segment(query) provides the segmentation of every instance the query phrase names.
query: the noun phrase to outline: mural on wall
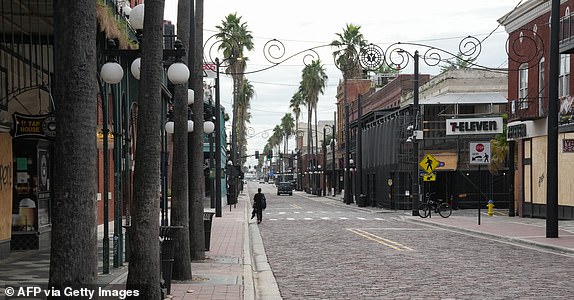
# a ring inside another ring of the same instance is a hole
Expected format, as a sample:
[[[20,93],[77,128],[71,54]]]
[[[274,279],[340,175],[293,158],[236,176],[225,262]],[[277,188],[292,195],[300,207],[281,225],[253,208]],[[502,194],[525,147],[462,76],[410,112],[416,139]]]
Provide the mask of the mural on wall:
[[[12,139],[9,133],[0,133],[0,241],[10,239],[11,235],[12,211],[12,176],[13,172],[12,153]]]

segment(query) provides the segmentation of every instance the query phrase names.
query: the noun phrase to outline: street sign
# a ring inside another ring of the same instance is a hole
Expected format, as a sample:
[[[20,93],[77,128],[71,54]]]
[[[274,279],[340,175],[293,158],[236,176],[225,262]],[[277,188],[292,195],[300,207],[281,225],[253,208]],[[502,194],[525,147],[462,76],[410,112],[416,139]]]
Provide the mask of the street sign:
[[[490,164],[491,152],[490,142],[469,142],[469,164]]]
[[[428,173],[432,173],[439,165],[441,163],[432,156],[433,155],[428,154],[419,162],[419,166],[426,172]]]
[[[428,173],[427,175],[426,173],[424,177],[423,175],[423,181],[427,182],[430,181],[436,181],[436,173]]]
[[[216,68],[217,68],[216,64],[212,63],[204,63],[203,66],[203,77],[212,78],[216,78]]]

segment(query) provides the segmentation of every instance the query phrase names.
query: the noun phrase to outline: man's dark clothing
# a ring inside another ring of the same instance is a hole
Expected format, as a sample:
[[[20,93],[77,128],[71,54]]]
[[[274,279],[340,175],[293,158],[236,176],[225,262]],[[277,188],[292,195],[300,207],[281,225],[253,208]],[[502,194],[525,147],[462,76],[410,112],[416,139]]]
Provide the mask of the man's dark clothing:
[[[263,209],[262,202],[265,201],[265,197],[263,193],[259,192],[255,194],[254,199],[253,209],[257,216],[257,221],[259,224],[262,220],[262,213]]]

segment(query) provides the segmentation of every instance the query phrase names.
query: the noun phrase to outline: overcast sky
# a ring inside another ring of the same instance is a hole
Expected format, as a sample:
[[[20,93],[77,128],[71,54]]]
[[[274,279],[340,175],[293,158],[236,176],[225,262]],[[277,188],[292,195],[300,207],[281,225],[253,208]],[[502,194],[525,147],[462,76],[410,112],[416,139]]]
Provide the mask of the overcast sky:
[[[386,49],[390,44],[400,42],[417,42],[457,53],[459,44],[463,37],[471,35],[481,40],[494,31],[483,43],[482,51],[476,63],[490,67],[506,67],[507,62],[505,48],[507,36],[502,27],[497,28],[499,19],[509,12],[521,1],[517,0],[485,0],[477,1],[443,0],[430,1],[426,0],[392,1],[357,0],[353,1],[332,0],[328,1],[306,0],[275,1],[271,0],[204,0],[204,40],[216,33],[216,28],[229,13],[237,13],[247,25],[254,38],[255,49],[245,55],[249,56],[248,71],[258,70],[270,65],[263,57],[263,45],[271,39],[279,39],[285,46],[285,58],[305,49],[327,44],[336,39],[336,33],[341,33],[348,22],[362,27],[361,32],[368,41]],[[298,88],[304,63],[300,54],[268,70],[247,75],[255,90],[255,96],[251,103],[251,126],[254,133],[271,130],[278,124],[285,113],[289,112],[289,101]],[[326,47],[317,52],[327,71],[328,79],[324,95],[319,96],[318,115],[319,120],[332,120],[335,107],[336,86],[342,78],[341,72],[333,65],[332,48]],[[223,77],[221,93],[222,104],[230,111],[232,95],[231,79]],[[262,150],[267,140],[262,133],[248,139],[248,149],[251,155],[256,150]],[[166,0],[165,19],[177,23],[177,0]],[[439,71],[438,67],[430,68],[421,63],[421,73],[436,75]],[[403,73],[413,73],[410,65]],[[304,110],[301,115],[307,116]]]

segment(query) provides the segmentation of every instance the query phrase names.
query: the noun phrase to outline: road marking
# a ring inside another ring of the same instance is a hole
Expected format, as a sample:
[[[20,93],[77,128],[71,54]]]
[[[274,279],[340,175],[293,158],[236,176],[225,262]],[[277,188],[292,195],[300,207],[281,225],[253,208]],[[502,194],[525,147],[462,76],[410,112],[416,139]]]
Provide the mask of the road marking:
[[[305,217],[304,220],[313,220],[313,218]]]
[[[341,217],[338,219],[343,220],[347,220],[350,218],[345,217]]]
[[[330,218],[328,217],[321,217],[322,220],[330,220]]]
[[[286,220],[294,221],[296,219],[294,218],[286,218]]]
[[[290,205],[294,208],[301,209],[302,207],[296,204],[292,204]]]
[[[381,237],[363,230],[359,229],[352,229],[348,228],[347,230],[348,230],[356,234],[376,242],[384,245],[390,248],[394,249],[398,251],[413,251],[415,250],[411,248],[394,241],[387,239]]]

